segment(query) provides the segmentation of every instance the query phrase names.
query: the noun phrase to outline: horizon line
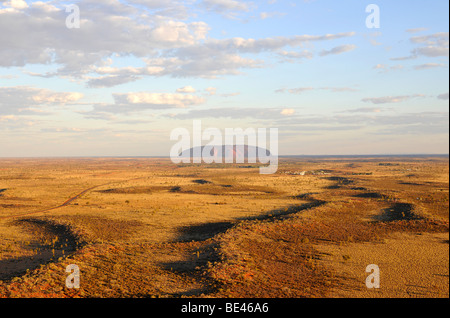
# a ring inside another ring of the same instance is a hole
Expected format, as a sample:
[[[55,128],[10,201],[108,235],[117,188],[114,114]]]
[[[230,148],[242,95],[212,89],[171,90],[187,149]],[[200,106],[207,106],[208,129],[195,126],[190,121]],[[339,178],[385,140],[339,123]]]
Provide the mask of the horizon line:
[[[309,155],[305,154],[289,155],[278,155],[279,158],[309,157],[428,157],[449,157],[450,155],[449,153],[444,153],[440,154],[436,153],[431,154],[423,153],[410,153],[408,154],[319,154]],[[80,159],[95,158],[99,159],[104,158],[118,158],[122,159],[127,158],[151,158],[170,159],[170,156],[165,155],[147,156],[144,155],[140,156],[127,156],[123,155],[111,156],[107,155],[101,156],[93,156],[88,155],[84,156],[10,156],[6,157],[0,156],[0,160],[3,159]]]

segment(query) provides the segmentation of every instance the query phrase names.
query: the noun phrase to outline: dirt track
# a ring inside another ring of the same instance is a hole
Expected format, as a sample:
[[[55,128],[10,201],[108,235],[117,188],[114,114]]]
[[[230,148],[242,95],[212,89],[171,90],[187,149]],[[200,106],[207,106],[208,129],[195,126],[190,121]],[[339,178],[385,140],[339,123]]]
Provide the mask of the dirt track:
[[[72,197],[60,205],[55,207],[49,208],[42,210],[25,213],[16,215],[2,216],[1,215],[0,219],[8,219],[26,216],[42,213],[48,212],[56,209],[64,207],[68,205],[77,199],[84,194],[94,189],[105,185],[100,185],[98,186],[92,187],[88,189],[84,190],[80,193],[73,197]]]
[[[88,192],[101,187],[106,186],[117,183],[130,181],[142,179],[143,178],[133,178],[133,179],[115,182],[112,182],[95,186],[92,187],[84,190],[78,194],[70,198],[60,205],[54,207],[48,208],[42,210],[24,213],[15,215],[1,216],[0,215],[0,220],[3,219],[8,219],[27,216],[42,213],[48,212],[54,210],[67,206],[71,203],[76,200],[80,197]],[[2,189],[5,190],[7,189]]]

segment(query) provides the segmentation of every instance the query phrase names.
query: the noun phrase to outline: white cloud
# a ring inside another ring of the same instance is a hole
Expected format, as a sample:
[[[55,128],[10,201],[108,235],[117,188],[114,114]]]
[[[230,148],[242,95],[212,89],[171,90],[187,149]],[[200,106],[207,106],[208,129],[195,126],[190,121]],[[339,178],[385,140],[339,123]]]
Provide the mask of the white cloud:
[[[238,92],[233,92],[235,93],[230,93],[220,94],[220,96],[225,98],[238,96],[242,93]]]
[[[165,116],[175,119],[181,119],[222,118],[239,119],[248,118],[262,120],[272,120],[284,118],[289,118],[295,113],[291,111],[293,110],[278,108],[253,108],[231,107],[226,108],[198,109],[192,110],[186,113],[182,113],[167,115]]]
[[[278,54],[283,62],[287,62],[292,63],[300,60],[307,59],[312,59],[314,56],[314,54],[308,50],[304,50],[300,52],[296,51],[289,51],[281,50]]]
[[[310,42],[329,41],[355,36],[355,32],[345,32],[343,33],[320,35],[298,35],[290,37],[285,37],[281,36],[261,39],[249,39],[239,38],[239,37],[230,39],[220,40],[210,39],[205,45],[207,48],[217,50],[225,50],[230,52],[249,53],[258,53],[277,50],[286,47],[300,47]],[[339,50],[352,49],[352,45],[344,45],[335,49]]]
[[[324,87],[319,89],[325,90],[329,90],[333,92],[356,92],[359,90],[351,87]]]
[[[13,115],[2,115],[4,116],[0,116],[0,122],[13,121],[19,120],[18,119],[18,117]]]
[[[177,89],[177,93],[195,93],[196,91],[196,89],[191,86],[187,86]]]
[[[151,12],[152,14],[162,16],[166,16],[181,19],[186,19],[192,16],[187,7],[191,2],[195,2],[195,0],[192,1],[188,0],[187,1],[183,0],[173,0],[169,1],[165,0],[128,0],[127,3],[134,4],[143,6]]]
[[[449,44],[449,33],[447,32],[438,32],[440,33],[436,33],[429,35],[411,37],[410,41],[414,43],[418,43],[430,45],[448,46]]]
[[[352,109],[344,111],[341,112],[343,113],[380,113],[382,110],[380,108],[368,107],[364,107],[362,108]]]
[[[83,98],[83,94],[76,92],[57,92],[46,89],[24,86],[18,86],[14,87],[0,87],[0,115],[39,114],[45,114],[49,107],[56,106],[61,106],[74,104],[82,98]]]
[[[429,35],[411,37],[410,42],[417,44],[424,44],[425,46],[420,47],[413,50],[413,55],[423,55],[429,57],[443,57],[441,56],[448,57],[449,55],[449,32],[440,32]]]
[[[410,55],[408,56],[398,57],[394,58],[390,58],[390,60],[394,61],[398,61],[409,60],[416,59],[417,57],[417,55]]]
[[[80,29],[66,29],[65,24],[65,9],[49,3],[37,2],[31,3],[29,8],[13,12],[0,11],[0,28],[9,32],[0,32],[0,66],[23,66],[30,63],[50,63],[55,62],[62,65],[58,72],[73,75],[88,73],[93,66],[101,66],[103,60],[110,57],[115,53],[119,55],[133,55],[137,57],[146,57],[156,55],[160,49],[171,49],[195,44],[197,40],[205,38],[208,28],[205,23],[199,22],[187,23],[160,16],[142,15],[137,20],[134,16],[140,14],[139,10],[115,0],[107,1],[98,1],[84,0],[77,4],[83,9],[81,25]]]
[[[165,21],[148,31],[148,38],[152,43],[157,43],[159,47],[164,47],[171,48],[180,47],[195,44],[195,41],[199,39],[204,39],[208,29],[205,24],[197,22],[193,25],[189,25],[183,22],[179,21],[175,21],[169,20],[170,21]]]
[[[130,67],[116,68],[108,66],[98,67],[93,68],[93,72],[99,74],[106,74],[108,75],[94,77],[90,76],[83,76],[87,81],[87,86],[93,88],[110,87],[135,81],[141,79],[145,76],[156,76],[160,75],[164,72],[164,68],[160,66],[138,67]]]
[[[264,20],[267,19],[277,17],[281,17],[286,15],[286,13],[277,12],[273,11],[275,12],[261,12],[260,15],[260,19]]]
[[[438,99],[443,100],[449,100],[449,93],[447,92],[448,93],[441,94],[437,96]]]
[[[21,9],[28,8],[28,4],[23,0],[12,0],[5,2],[4,6],[10,7],[16,9]]]
[[[61,104],[66,104],[75,102],[79,100],[83,97],[83,94],[77,92],[75,93],[60,93],[52,92],[48,90],[40,90],[38,94],[32,96],[32,100],[39,104],[46,104],[50,103]]]
[[[413,95],[393,96],[380,97],[374,98],[365,98],[361,100],[364,102],[370,102],[374,104],[396,103],[400,103],[414,98],[424,97],[426,95],[420,94],[415,94]]]
[[[416,70],[420,70],[436,68],[442,68],[449,67],[445,64],[441,63],[427,63],[423,64],[414,66],[415,71]]]
[[[260,108],[219,108],[196,110],[190,110],[189,112],[169,115],[164,116],[179,120],[208,118],[215,119],[219,118],[240,119],[250,118],[256,120],[260,123],[268,123],[283,128],[283,134],[292,133],[298,135],[299,132],[310,132],[314,134],[322,134],[327,137],[330,131],[346,131],[355,132],[367,127],[371,127],[371,134],[376,135],[384,135],[390,133],[394,135],[442,134],[448,133],[448,112],[421,112],[417,113],[385,114],[378,108],[362,108],[350,110],[336,114],[331,114],[327,115],[321,114],[296,114],[288,110],[283,114],[284,110],[275,108],[262,109]]]
[[[233,19],[237,18],[240,13],[247,12],[254,10],[256,6],[253,2],[230,0],[203,0],[200,4],[200,6],[206,9],[206,10],[220,14],[227,18]]]
[[[298,88],[288,89],[287,91],[292,94],[300,94],[304,92],[314,90],[314,88],[310,87],[300,87]]]
[[[149,93],[141,92],[139,93],[119,93],[113,94],[116,101],[126,102],[127,104],[157,106],[166,106],[171,107],[184,108],[190,105],[196,105],[204,103],[205,100],[203,98],[192,95],[179,94],[163,93]]]
[[[357,89],[350,87],[322,87],[318,88],[310,87],[298,87],[300,88],[285,89],[287,88],[278,89],[274,92],[279,93],[285,93],[286,91],[292,94],[301,94],[308,91],[319,90],[326,90],[337,93],[338,92],[354,92],[358,91]]]
[[[211,96],[216,95],[217,91],[217,88],[213,87],[209,87],[204,90]]]
[[[411,51],[410,55],[400,57],[390,58],[390,60],[396,61],[400,61],[416,59],[420,56],[431,57],[431,58],[442,57],[449,57],[449,32],[438,32],[440,33],[429,34],[431,35],[415,36],[410,38],[410,42],[416,44],[423,45],[416,48]],[[412,33],[420,32],[427,30],[422,28],[407,30],[407,32]]]
[[[92,78],[87,82],[87,86],[90,88],[96,88],[111,87],[136,81],[142,78],[137,76],[131,75],[106,75],[108,76],[104,76],[93,78]]]
[[[417,28],[407,29],[406,32],[411,33],[417,33],[422,32],[428,30],[428,28],[423,28],[424,27],[420,28]]]
[[[414,54],[427,56],[428,57],[448,57],[449,55],[449,48],[447,47],[425,46],[427,47],[424,47],[418,48],[413,51]]]
[[[291,116],[291,115],[295,114],[295,110],[293,109],[284,109],[281,111],[281,115],[287,116]]]
[[[246,38],[216,39],[209,37],[210,26],[202,21],[195,21],[194,17],[187,22],[178,15],[163,14],[159,11],[169,8],[180,12],[194,1],[179,1],[139,0],[131,0],[131,4],[144,6],[147,10],[116,0],[81,0],[77,3],[82,10],[80,29],[66,29],[65,24],[65,8],[57,2],[30,2],[27,7],[15,5],[20,8],[9,11],[0,10],[0,29],[9,31],[0,33],[0,67],[25,66],[32,64],[54,65],[56,70],[41,74],[27,72],[31,75],[46,77],[63,77],[85,82],[87,86],[95,88],[110,87],[139,80],[148,76],[159,76],[216,78],[227,75],[239,75],[246,69],[266,67],[265,60],[257,56],[272,53],[289,61],[302,58],[309,59],[313,57],[313,53],[308,51],[295,52],[287,49],[301,47],[311,42],[335,40],[355,36],[354,32],[320,35],[296,35],[288,37],[282,36],[258,39]],[[204,0],[201,5],[213,10],[245,11],[253,8],[253,3],[231,0]],[[112,63],[116,57],[132,57],[141,61],[147,66],[133,67],[114,67]],[[347,48],[341,46],[329,54],[336,53]],[[247,54],[254,54],[250,58]]]
[[[190,106],[195,106],[203,104],[207,101],[203,98],[195,95],[182,93],[160,93],[138,92],[130,92],[128,93],[113,93],[114,103],[112,104],[94,104],[94,108],[92,111],[83,113],[86,118],[101,119],[111,119],[110,114],[124,114],[139,113],[148,110],[160,110],[174,108],[186,108]]]
[[[386,73],[392,71],[398,70],[402,70],[404,67],[403,65],[397,64],[399,65],[389,66],[385,64],[376,64],[378,65],[374,66],[374,69],[378,70],[382,73]]]
[[[208,49],[201,46],[194,46],[174,51],[177,57],[160,58],[147,60],[148,66],[161,66],[165,70],[159,75],[168,75],[174,77],[183,77],[217,78],[226,75],[236,75],[241,74],[241,69],[260,68],[264,66],[264,61],[249,58],[245,58],[237,54],[233,54]]]
[[[356,49],[356,45],[340,45],[342,46],[335,47],[330,50],[323,50],[319,55],[321,56],[334,55],[352,51],[352,50]]]

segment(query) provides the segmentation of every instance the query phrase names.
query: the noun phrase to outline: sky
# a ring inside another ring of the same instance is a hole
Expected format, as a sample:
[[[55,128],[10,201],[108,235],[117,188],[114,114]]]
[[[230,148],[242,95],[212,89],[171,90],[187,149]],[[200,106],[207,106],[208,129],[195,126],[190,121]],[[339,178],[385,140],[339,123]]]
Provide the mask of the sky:
[[[175,141],[170,140],[171,131],[177,128],[192,130],[194,120],[201,120],[202,128],[279,128],[279,155],[449,154],[449,21],[447,1],[401,0],[391,1],[333,0],[274,0],[252,1],[224,0],[122,0],[36,1],[0,0],[0,148],[0,157],[139,156],[168,156]],[[379,11],[366,11],[369,4],[375,4]],[[75,25],[77,6],[79,10],[79,28]]]

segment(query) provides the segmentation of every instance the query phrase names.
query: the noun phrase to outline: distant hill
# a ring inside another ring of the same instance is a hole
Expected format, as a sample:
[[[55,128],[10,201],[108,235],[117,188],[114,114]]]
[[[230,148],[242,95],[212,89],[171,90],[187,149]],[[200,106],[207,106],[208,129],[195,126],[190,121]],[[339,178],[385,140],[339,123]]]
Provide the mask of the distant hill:
[[[218,158],[222,157],[222,162],[225,162],[225,159],[233,160],[233,162],[238,162],[238,158],[246,162],[250,159],[251,160],[256,160],[257,163],[259,156],[271,157],[270,151],[264,148],[254,146],[242,145],[224,145],[222,146],[203,146],[189,149],[180,154],[180,158],[194,158],[194,155],[198,153],[202,154],[200,157],[208,156],[214,158]],[[197,154],[195,158],[198,158]]]

